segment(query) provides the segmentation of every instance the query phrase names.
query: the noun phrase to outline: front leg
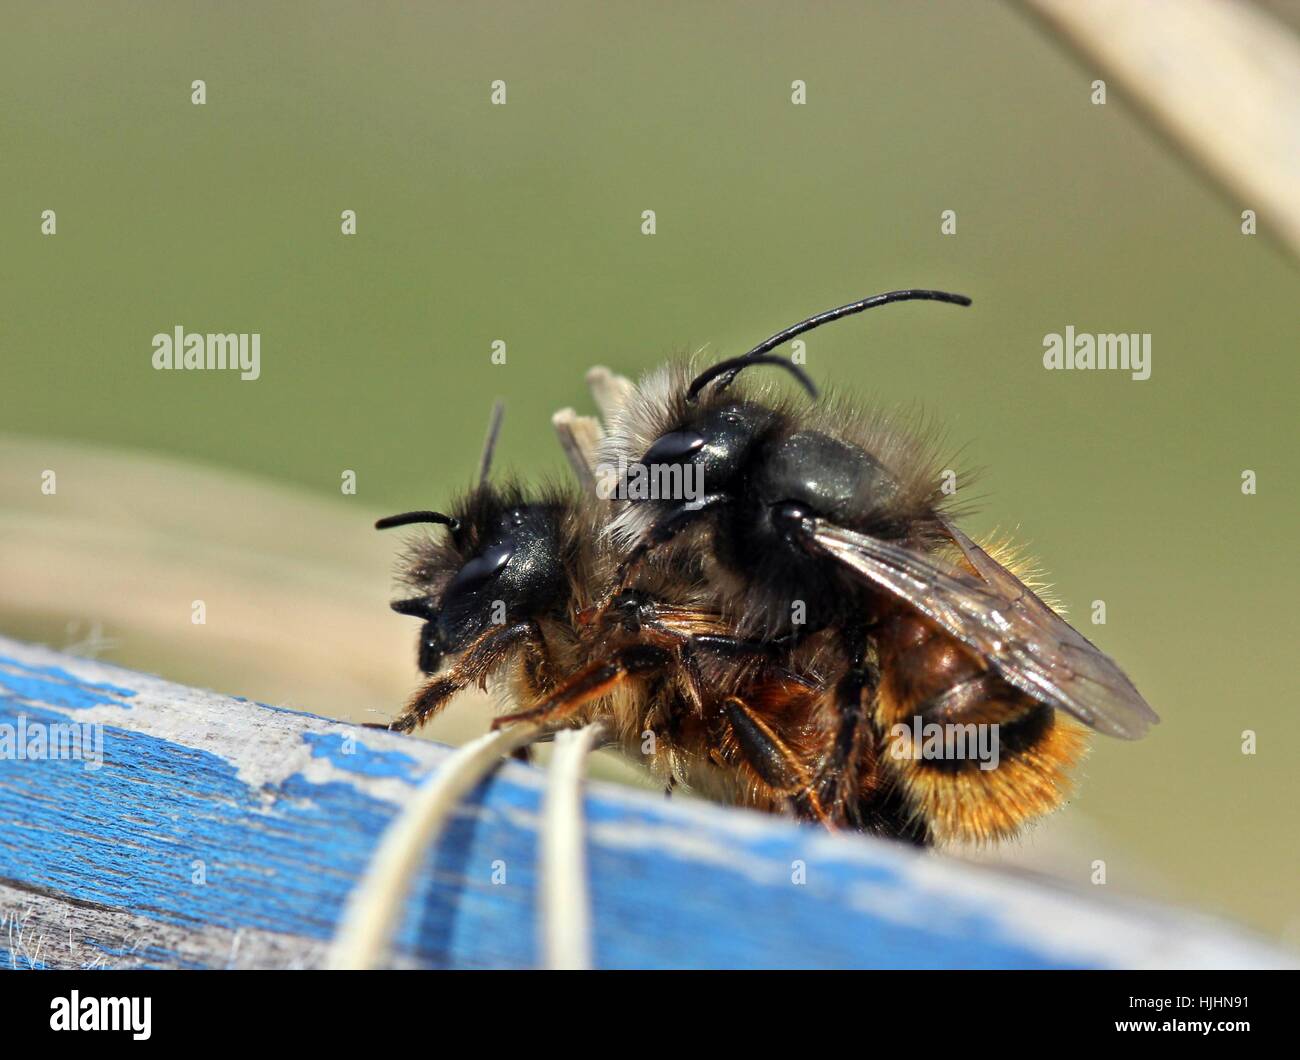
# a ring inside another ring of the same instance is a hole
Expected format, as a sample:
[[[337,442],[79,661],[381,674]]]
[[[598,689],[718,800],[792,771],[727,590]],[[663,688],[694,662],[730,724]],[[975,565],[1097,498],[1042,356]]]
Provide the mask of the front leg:
[[[531,644],[544,651],[540,628],[533,622],[525,621],[509,626],[496,627],[479,636],[453,665],[441,674],[435,676],[416,692],[401,715],[388,726],[389,730],[408,733],[423,725],[444,708],[457,693],[475,683],[484,684],[489,674],[503,664],[517,647]]]

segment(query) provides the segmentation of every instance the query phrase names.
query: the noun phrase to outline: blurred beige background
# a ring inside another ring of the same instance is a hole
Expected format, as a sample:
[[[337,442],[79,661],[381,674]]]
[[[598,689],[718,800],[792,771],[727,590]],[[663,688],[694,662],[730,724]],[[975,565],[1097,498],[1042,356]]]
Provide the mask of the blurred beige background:
[[[414,624],[386,611],[396,540],[369,529],[375,515],[443,503],[472,477],[491,399],[508,401],[499,463],[531,475],[564,473],[548,415],[565,404],[589,410],[581,372],[598,361],[631,375],[701,344],[731,354],[805,315],[864,294],[913,284],[968,292],[976,307],[893,306],[808,336],[810,371],[880,402],[922,404],[983,471],[972,532],[1012,528],[1028,541],[1084,632],[1117,657],[1165,720],[1142,744],[1098,739],[1078,800],[1022,844],[996,855],[1086,885],[1095,859],[1107,860],[1109,889],[1205,908],[1299,943],[1295,658],[1296,271],[1269,237],[1240,234],[1241,203],[1213,188],[1138,118],[1115,85],[1104,107],[1089,103],[1093,71],[1012,6],[968,4],[31,4],[7,3],[0,42],[0,630],[265,701],[366,721],[389,717],[414,682]],[[176,327],[262,334],[262,378],[151,370],[152,335]],[[1065,329],[1152,333],[1153,377],[1042,370],[1042,336]],[[486,726],[484,704],[463,703],[432,734],[453,741]],[[492,80],[507,81],[508,105],[489,105]],[[342,210],[358,212],[358,235],[340,235]],[[1086,624],[1095,599],[1107,603],[1107,625]],[[792,80],[807,81],[808,105],[790,104]],[[1242,469],[1258,473],[1258,495],[1241,494]],[[957,212],[957,235],[940,235],[941,211]],[[41,495],[42,470],[57,471],[58,494]],[[191,600],[206,601],[207,625],[190,624]],[[44,209],[57,211],[57,236],[39,232]],[[343,470],[357,472],[357,496],[340,494]],[[190,104],[193,79],[207,81],[207,104]],[[645,209],[657,211],[657,235],[639,234]],[[1258,754],[1241,755],[1244,729],[1258,733]],[[509,344],[505,366],[489,361],[494,339]]]

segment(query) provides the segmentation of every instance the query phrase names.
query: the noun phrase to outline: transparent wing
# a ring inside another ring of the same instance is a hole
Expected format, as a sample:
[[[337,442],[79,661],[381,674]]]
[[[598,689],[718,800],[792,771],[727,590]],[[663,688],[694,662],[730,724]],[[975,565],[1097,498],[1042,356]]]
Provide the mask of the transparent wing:
[[[1104,654],[1053,611],[1036,594],[955,527],[947,527],[980,578],[918,552],[820,520],[813,521],[814,545],[860,576],[911,605],[978,654],[1010,684],[1037,699],[1068,712],[1101,733],[1128,739],[1139,738],[1159,719],[1123,672]]]

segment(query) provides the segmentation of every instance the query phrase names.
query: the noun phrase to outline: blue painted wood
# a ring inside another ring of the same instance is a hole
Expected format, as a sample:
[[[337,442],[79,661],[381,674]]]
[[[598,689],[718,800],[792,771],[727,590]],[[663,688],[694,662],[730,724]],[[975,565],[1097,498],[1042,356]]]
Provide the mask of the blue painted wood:
[[[446,747],[179,686],[164,680],[0,639],[0,967],[136,966],[199,967],[317,966],[381,833],[415,785],[446,760]],[[599,967],[766,967],[1025,968],[1136,966],[1259,966],[1291,963],[1291,958],[1215,924],[1150,908],[1109,903],[862,837],[844,836],[752,813],[592,783],[586,798],[595,956]],[[424,865],[397,935],[394,964],[436,967],[531,967],[537,963],[537,834],[543,774],[510,761],[467,799]],[[70,753],[73,723],[85,738],[81,760],[40,751],[40,737],[54,735]]]

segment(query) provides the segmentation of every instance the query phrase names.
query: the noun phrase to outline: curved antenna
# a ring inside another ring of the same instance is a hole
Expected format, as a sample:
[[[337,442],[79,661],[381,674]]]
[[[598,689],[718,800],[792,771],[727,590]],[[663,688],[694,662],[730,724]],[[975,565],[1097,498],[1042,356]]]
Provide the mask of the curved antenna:
[[[503,418],[504,410],[504,402],[499,399],[494,403],[490,418],[489,425],[480,461],[479,478],[479,485],[483,486],[487,482],[495,449]]]
[[[446,525],[455,533],[460,527],[460,521],[437,511],[423,510],[404,513],[380,519],[375,524],[375,529],[380,530],[420,523],[433,523]]]
[[[905,289],[875,295],[814,315],[773,335],[746,353],[743,357],[757,357],[800,335],[826,324],[880,305],[909,300],[932,300],[963,306],[971,306],[972,300],[966,296],[937,290],[917,289]]]
[[[741,359],[760,357],[788,341],[823,325],[878,306],[902,301],[917,300],[931,300],[967,307],[973,303],[968,296],[936,290],[922,289],[903,289],[870,296],[817,314],[795,324],[771,336],[743,355]],[[736,372],[732,371],[719,383],[719,389],[725,388],[734,379]]]
[[[727,377],[720,386],[725,386],[737,373],[751,366],[765,364],[779,366],[791,372],[813,399],[818,397],[818,392],[810,377],[800,367],[780,356],[768,355],[748,355],[722,361],[705,370],[691,384],[686,395],[687,402],[695,402],[700,391],[713,380],[721,375]]]

